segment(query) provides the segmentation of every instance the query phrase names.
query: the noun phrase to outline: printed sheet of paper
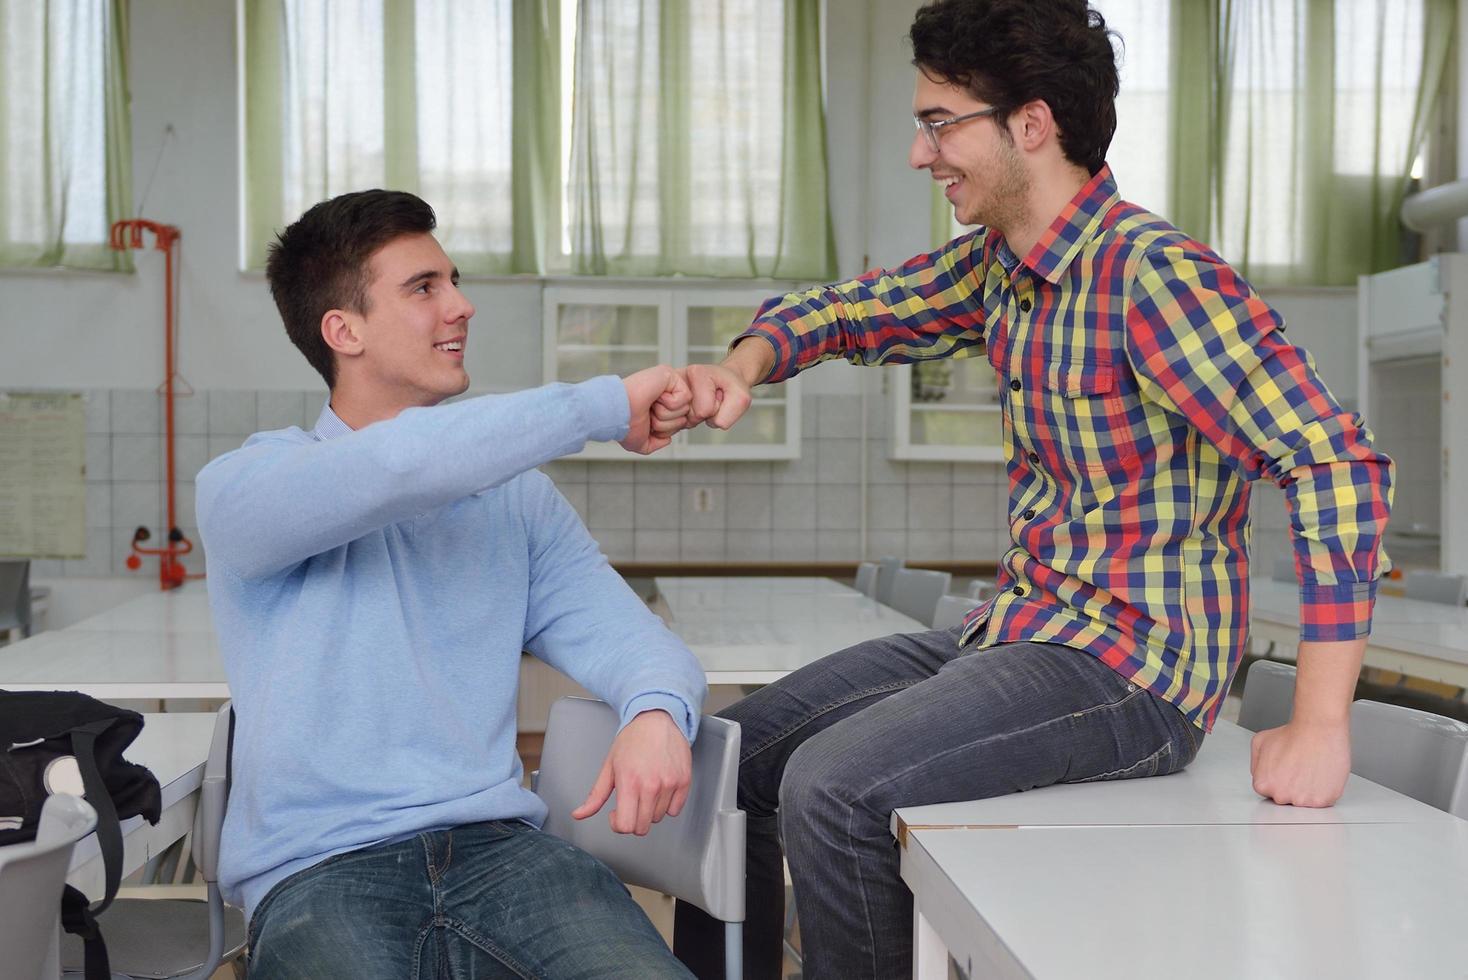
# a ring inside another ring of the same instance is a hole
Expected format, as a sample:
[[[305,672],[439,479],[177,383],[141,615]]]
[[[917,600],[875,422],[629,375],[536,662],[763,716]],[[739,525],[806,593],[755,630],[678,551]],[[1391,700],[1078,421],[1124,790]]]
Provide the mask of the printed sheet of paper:
[[[0,393],[0,557],[41,558],[85,558],[85,415],[83,397],[80,393]]]

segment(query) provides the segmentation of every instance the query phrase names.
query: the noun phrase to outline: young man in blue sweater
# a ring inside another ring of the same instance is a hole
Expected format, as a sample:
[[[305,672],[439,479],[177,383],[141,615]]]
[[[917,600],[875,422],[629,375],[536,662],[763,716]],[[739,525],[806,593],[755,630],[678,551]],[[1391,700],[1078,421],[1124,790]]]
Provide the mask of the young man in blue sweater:
[[[623,723],[592,793],[573,815],[588,819],[617,791],[612,828],[636,835],[682,807],[690,783],[690,751],[706,686],[698,662],[612,571],[572,508],[535,466],[604,439],[644,453],[667,443],[649,430],[649,407],[661,397],[665,414],[689,402],[681,377],[669,367],[439,405],[468,386],[462,355],[473,307],[458,289],[458,273],[433,236],[434,212],[410,194],[365,190],[318,204],[280,235],[267,264],[270,287],[291,339],[326,380],[331,393],[314,429],[264,432],[210,463],[198,476],[198,519],[208,556],[211,605],[237,714],[231,794],[219,870],[226,896],[247,910],[252,978],[687,976],[616,878],[599,862],[537,829],[546,808],[523,784],[515,745],[517,680],[522,649],[544,659],[614,706]]]

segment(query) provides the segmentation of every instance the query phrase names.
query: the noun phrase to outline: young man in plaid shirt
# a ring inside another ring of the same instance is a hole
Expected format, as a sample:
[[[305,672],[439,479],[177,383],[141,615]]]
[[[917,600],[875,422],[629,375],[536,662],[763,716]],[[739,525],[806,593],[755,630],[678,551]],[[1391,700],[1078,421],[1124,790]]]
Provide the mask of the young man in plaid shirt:
[[[1050,784],[1166,774],[1190,764],[1213,723],[1245,646],[1248,620],[1249,483],[1267,477],[1286,492],[1303,609],[1297,690],[1291,723],[1254,737],[1253,788],[1280,804],[1331,806],[1349,775],[1348,707],[1364,652],[1376,582],[1388,566],[1379,545],[1391,502],[1392,462],[1374,449],[1361,419],[1344,411],[1317,376],[1309,354],[1286,341],[1281,317],[1213,251],[1120,196],[1104,158],[1114,130],[1118,80],[1110,34],[1084,0],[940,0],[918,11],[911,33],[917,69],[910,164],[941,182],[960,222],[984,226],[902,266],[769,301],[721,364],[686,368],[695,401],[687,422],[731,426],[748,406],[751,385],[780,381],[828,357],[881,365],[945,357],[987,357],[998,375],[1009,498],[1009,546],[999,562],[1000,592],[955,630],[893,636],[844,650],[768,686],[723,713],[743,725],[740,806],[748,813],[748,975],[778,976],[783,898],[781,842],[788,857],[800,914],[806,976],[812,979],[904,976],[910,967],[911,905],[887,825],[893,808],[998,795]],[[719,932],[697,909],[679,908],[677,951],[700,974],[718,971]]]

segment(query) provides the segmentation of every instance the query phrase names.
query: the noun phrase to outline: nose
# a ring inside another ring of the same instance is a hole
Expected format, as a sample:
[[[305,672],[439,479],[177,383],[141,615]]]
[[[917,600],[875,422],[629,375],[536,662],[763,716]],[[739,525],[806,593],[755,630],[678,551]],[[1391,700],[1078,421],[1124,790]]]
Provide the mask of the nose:
[[[930,167],[936,160],[938,155],[928,143],[926,138],[921,131],[915,131],[910,145],[908,162],[910,167],[914,169],[922,169]]]
[[[473,317],[476,311],[473,305],[458,286],[454,286],[454,302],[450,307],[448,319],[452,322],[456,322],[460,320],[467,320]]]

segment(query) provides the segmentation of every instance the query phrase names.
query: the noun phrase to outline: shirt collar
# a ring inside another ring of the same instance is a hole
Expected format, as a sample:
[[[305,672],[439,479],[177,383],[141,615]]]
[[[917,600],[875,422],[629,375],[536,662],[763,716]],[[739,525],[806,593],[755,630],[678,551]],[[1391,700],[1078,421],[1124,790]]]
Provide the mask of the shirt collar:
[[[1066,205],[1022,261],[1034,272],[1052,284],[1058,282],[1064,270],[1095,234],[1105,216],[1121,200],[1109,166],[1104,165]],[[1013,255],[1001,238],[998,258],[1013,272],[1005,258]]]
[[[313,430],[313,435],[323,441],[351,433],[353,429],[337,416],[332,409],[329,401],[324,405]]]

